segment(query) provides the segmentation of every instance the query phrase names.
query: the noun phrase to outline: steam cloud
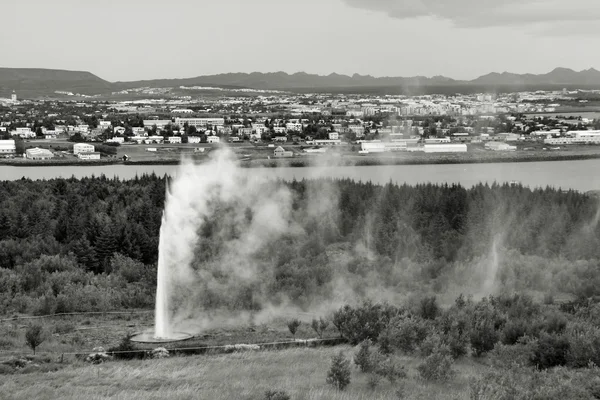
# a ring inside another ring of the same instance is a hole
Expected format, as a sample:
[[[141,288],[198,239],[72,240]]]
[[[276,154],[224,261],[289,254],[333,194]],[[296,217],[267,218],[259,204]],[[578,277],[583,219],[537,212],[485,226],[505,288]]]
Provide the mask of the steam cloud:
[[[461,293],[481,297],[503,290],[512,291],[532,287],[544,290],[554,287],[553,277],[565,268],[566,259],[555,258],[547,269],[536,266],[545,259],[535,256],[526,256],[504,247],[514,221],[522,217],[511,212],[510,202],[501,198],[490,201],[495,206],[487,218],[487,226],[482,232],[470,232],[466,238],[479,247],[481,256],[469,261],[457,262],[433,283],[423,280],[423,270],[429,266],[415,261],[414,249],[420,246],[420,236],[408,226],[398,226],[400,244],[406,252],[390,262],[393,266],[384,271],[373,267],[379,262],[373,238],[379,223],[375,214],[367,212],[360,230],[348,241],[331,240],[325,249],[320,241],[325,236],[337,238],[339,187],[329,180],[307,181],[302,199],[287,185],[269,176],[269,170],[239,168],[232,150],[223,148],[211,153],[209,162],[199,165],[184,160],[168,189],[161,234],[159,256],[167,271],[165,275],[172,331],[197,332],[204,329],[247,322],[260,323],[305,312],[311,316],[325,316],[342,305],[356,303],[366,298],[399,304],[416,295],[422,296],[436,291],[440,303],[451,303]],[[295,302],[270,286],[278,272],[278,266],[286,265],[287,271],[316,274],[315,269],[302,270],[305,259],[313,265],[325,265],[327,276],[320,287],[313,288],[310,294],[296,292]],[[573,236],[573,241],[590,236],[589,231],[597,226],[600,215],[600,210],[590,217],[591,221]],[[547,230],[539,233],[540,243],[548,243],[554,234],[551,223]],[[335,163],[335,159],[321,159],[314,169]],[[519,271],[526,271],[535,281],[524,281]],[[547,272],[543,276],[532,272],[536,269]],[[374,205],[386,199],[374,199]],[[311,250],[322,246],[320,251]]]

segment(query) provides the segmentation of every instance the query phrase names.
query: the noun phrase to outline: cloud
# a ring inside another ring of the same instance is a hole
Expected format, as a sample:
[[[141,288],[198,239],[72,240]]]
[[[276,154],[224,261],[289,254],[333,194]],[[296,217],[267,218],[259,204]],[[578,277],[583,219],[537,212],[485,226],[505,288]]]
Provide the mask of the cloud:
[[[557,22],[562,23],[572,21],[600,21],[600,3],[596,0],[573,0],[569,1],[561,0],[342,0],[352,7],[384,13],[393,18],[404,19],[423,17],[430,17],[450,21],[457,27],[468,28],[543,24]]]

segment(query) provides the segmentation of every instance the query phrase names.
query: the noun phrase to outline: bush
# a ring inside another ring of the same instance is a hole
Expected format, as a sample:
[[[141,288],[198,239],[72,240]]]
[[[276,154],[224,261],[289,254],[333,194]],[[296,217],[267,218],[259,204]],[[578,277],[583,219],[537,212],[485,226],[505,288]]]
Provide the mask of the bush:
[[[295,337],[297,330],[301,324],[301,323],[302,322],[297,319],[292,319],[294,320],[290,320],[287,324],[287,326],[291,334]]]
[[[138,351],[138,350],[131,340],[132,335],[128,335],[124,337],[119,345],[115,347],[109,348],[107,353],[111,356],[113,356],[117,359],[125,360],[140,359],[144,359],[144,352]]]
[[[447,346],[440,346],[428,357],[425,360],[422,364],[417,367],[418,372],[422,378],[428,381],[445,382],[449,380],[454,374],[452,368],[454,361],[451,355],[451,353]]]
[[[359,351],[355,355],[353,360],[355,364],[359,367],[360,371],[364,373],[368,373],[373,370],[373,366],[371,361],[371,357],[372,357],[370,348],[371,346],[371,342],[368,338],[360,344]]]
[[[504,320],[501,315],[487,299],[484,299],[476,305],[473,314],[470,331],[470,341],[473,352],[475,356],[479,356],[493,349],[500,338],[499,330],[503,328]]]
[[[490,354],[493,366],[497,368],[508,368],[512,366],[527,367],[530,363],[530,361],[533,356],[534,349],[537,345],[537,340],[534,340],[528,337],[523,337],[515,345],[505,345],[498,342]]]
[[[382,332],[378,339],[384,353],[389,353],[393,348],[398,349],[405,353],[411,353],[418,349],[418,348],[428,336],[432,330],[431,323],[420,318],[416,317],[397,316],[391,320],[386,328]]]
[[[343,337],[347,339],[351,344],[355,345],[367,339],[374,341],[378,340],[379,335],[389,323],[392,317],[399,313],[395,307],[385,304],[374,304],[369,301],[365,301],[361,307],[354,308],[347,305],[335,312],[333,316],[333,323]]]
[[[351,372],[350,367],[350,362],[344,355],[341,351],[332,358],[332,362],[326,378],[327,383],[332,385],[339,390],[343,391],[350,383]]]
[[[329,324],[329,322],[321,317],[317,320],[318,319],[313,319],[311,325],[312,329],[316,332],[319,337],[319,338],[323,338],[324,333],[327,328]]]
[[[566,365],[569,351],[569,342],[566,337],[543,333],[538,340],[537,345],[534,349],[531,359],[532,364],[538,368],[545,369],[553,367]]]
[[[435,320],[439,313],[439,308],[437,304],[437,300],[435,296],[430,296],[432,297],[427,297],[421,300],[419,306],[419,313],[422,319]]]
[[[588,323],[579,323],[569,327],[566,336],[569,343],[569,348],[567,356],[567,366],[574,368],[586,368],[591,361],[596,365],[600,365],[600,329]]]
[[[528,328],[527,322],[521,319],[516,320],[508,321],[504,327],[501,334],[501,342],[506,345],[513,345],[517,343],[519,339],[523,337],[527,334]]]
[[[36,349],[40,344],[44,342],[45,338],[45,332],[43,326],[38,324],[31,324],[27,329],[25,334],[26,344],[33,350],[33,354],[35,354]]]
[[[15,371],[15,369],[9,365],[4,364],[0,364],[0,375],[4,375],[13,374]]]
[[[284,391],[269,390],[265,392],[264,400],[289,400],[292,398]]]

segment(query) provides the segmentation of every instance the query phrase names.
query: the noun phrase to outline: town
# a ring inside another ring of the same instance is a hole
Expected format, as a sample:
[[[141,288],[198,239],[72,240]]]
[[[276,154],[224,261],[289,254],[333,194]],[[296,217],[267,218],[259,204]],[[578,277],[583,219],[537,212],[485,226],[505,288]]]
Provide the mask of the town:
[[[239,90],[230,90],[217,96],[171,96],[163,89],[141,88],[134,93],[148,95],[148,99],[116,101],[82,97],[72,101],[72,93],[57,93],[57,99],[20,100],[15,92],[8,99],[0,99],[0,158],[18,160],[128,161],[161,161],[177,158],[184,154],[203,156],[214,146],[227,142],[240,149],[244,159],[296,158],[327,153],[350,156],[408,153],[437,154],[441,153],[526,152],[579,149],[584,145],[589,154],[589,144],[600,144],[600,113],[595,113],[600,91],[542,91],[499,94],[395,96],[387,95],[298,94],[276,91],[256,91],[250,94]],[[188,88],[200,93],[216,88]]]

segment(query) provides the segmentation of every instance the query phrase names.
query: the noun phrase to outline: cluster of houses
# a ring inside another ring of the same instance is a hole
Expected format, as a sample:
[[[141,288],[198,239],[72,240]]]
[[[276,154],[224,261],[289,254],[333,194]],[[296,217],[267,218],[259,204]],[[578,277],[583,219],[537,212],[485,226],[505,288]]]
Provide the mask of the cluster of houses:
[[[95,151],[95,146],[88,143],[76,143],[73,147],[73,154],[81,160],[100,160],[101,154]],[[48,149],[36,147],[26,149],[22,156],[25,158],[31,160],[48,160],[55,157],[55,153]],[[17,152],[15,139],[9,139],[7,140],[0,140],[0,157],[16,157]]]

